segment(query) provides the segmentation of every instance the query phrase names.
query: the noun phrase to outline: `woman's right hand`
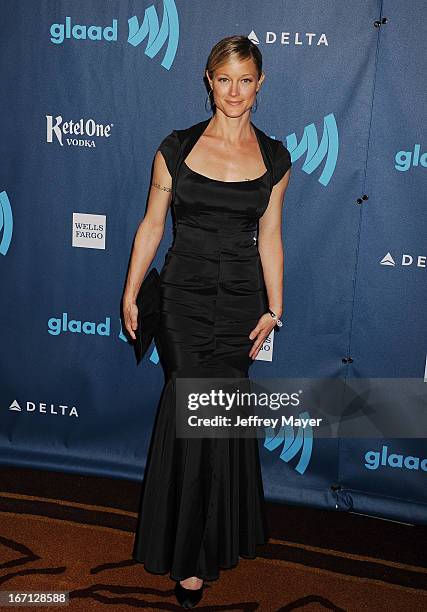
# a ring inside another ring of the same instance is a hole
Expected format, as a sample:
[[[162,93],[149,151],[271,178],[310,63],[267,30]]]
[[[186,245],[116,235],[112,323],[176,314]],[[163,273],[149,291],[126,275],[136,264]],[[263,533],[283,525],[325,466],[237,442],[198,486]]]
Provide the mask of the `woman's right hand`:
[[[139,226],[135,237],[126,285],[123,293],[122,306],[125,327],[131,339],[136,340],[135,330],[137,329],[138,309],[136,303],[135,294],[140,287],[142,280],[142,270],[147,271],[156,253],[163,236],[166,216],[172,197],[172,180],[164,156],[159,149],[155,154],[152,184],[150,190],[147,211],[144,218]]]
[[[136,304],[135,300],[128,299],[124,298],[123,303],[123,310],[125,325],[126,329],[133,340],[136,340],[136,336],[134,330],[138,329],[137,328],[138,308]]]

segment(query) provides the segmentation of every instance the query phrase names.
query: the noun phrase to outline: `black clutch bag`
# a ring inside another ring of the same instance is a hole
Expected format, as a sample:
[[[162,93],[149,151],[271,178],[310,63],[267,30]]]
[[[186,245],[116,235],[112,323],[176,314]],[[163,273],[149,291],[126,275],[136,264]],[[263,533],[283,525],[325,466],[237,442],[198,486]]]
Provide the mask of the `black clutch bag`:
[[[160,277],[156,268],[152,268],[143,281],[136,298],[136,303],[138,310],[138,315],[137,328],[135,331],[136,340],[134,345],[137,362],[139,364],[153,339],[156,335],[159,328],[160,316]]]

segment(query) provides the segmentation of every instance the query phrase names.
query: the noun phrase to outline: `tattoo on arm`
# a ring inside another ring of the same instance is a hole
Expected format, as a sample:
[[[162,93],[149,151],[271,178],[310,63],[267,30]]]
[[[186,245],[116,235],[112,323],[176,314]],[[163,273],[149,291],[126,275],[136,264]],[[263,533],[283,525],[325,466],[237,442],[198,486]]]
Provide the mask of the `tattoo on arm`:
[[[152,185],[162,190],[164,190],[170,192],[172,191],[172,188],[162,186],[157,183],[153,182]]]

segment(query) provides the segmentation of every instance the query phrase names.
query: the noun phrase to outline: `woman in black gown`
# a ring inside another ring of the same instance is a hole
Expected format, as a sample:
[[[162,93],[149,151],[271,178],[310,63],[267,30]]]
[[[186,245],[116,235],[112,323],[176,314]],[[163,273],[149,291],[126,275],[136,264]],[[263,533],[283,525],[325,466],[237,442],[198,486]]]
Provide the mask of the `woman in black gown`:
[[[124,297],[125,326],[134,339],[137,319],[136,295],[163,235],[165,220],[174,186],[175,239],[168,251],[161,273],[161,328],[156,342],[161,360],[166,366],[166,383],[162,394],[152,440],[152,454],[145,470],[145,482],[133,555],[150,572],[170,575],[176,582],[175,594],[183,607],[193,607],[201,598],[204,580],[216,580],[220,569],[235,567],[240,557],[255,558],[256,546],[269,541],[257,438],[178,438],[175,433],[175,377],[209,377],[248,378],[248,368],[282,313],[283,257],[281,224],[283,197],[289,180],[291,161],[289,152],[281,141],[270,138],[250,121],[250,112],[264,77],[260,50],[245,36],[231,36],[217,43],[210,53],[206,71],[215,112],[213,117],[183,130],[174,130],[162,140],[155,157],[153,178],[147,213],[137,233]]]

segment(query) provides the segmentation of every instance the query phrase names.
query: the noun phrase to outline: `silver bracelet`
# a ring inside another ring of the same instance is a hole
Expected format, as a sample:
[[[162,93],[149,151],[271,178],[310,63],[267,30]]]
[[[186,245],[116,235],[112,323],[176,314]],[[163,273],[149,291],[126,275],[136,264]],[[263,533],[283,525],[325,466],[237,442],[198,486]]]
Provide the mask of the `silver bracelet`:
[[[276,321],[276,325],[279,327],[280,327],[284,324],[283,323],[274,312],[270,309],[268,309],[268,311],[273,319]]]

